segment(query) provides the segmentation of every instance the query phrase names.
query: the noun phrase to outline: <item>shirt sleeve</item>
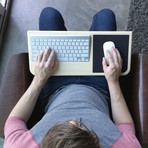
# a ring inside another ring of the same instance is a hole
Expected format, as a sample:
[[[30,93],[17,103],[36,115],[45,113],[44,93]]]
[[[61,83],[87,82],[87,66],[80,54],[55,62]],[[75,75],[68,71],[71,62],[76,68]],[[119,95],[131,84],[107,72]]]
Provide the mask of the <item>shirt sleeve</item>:
[[[27,129],[25,122],[21,119],[17,117],[11,117],[9,118],[8,118],[5,124],[4,131],[5,139],[4,144],[4,148],[31,148],[29,147],[34,148],[39,148],[38,144],[37,144],[33,138],[31,131]]]
[[[129,148],[141,148],[141,146],[135,135],[135,129],[134,124],[118,124],[117,127],[122,133],[121,135],[117,140],[111,147],[112,148],[120,148],[118,147],[122,148],[126,148],[124,147]]]

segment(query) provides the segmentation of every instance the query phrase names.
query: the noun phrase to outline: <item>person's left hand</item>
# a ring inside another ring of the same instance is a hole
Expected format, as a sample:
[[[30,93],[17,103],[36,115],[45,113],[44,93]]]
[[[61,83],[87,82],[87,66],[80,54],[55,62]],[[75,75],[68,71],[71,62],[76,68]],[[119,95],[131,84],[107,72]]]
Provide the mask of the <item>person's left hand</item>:
[[[39,81],[41,81],[46,82],[49,77],[56,71],[57,65],[56,55],[53,49],[52,51],[51,48],[47,47],[49,48],[47,48],[43,51],[37,55],[36,59],[35,68],[35,78]]]

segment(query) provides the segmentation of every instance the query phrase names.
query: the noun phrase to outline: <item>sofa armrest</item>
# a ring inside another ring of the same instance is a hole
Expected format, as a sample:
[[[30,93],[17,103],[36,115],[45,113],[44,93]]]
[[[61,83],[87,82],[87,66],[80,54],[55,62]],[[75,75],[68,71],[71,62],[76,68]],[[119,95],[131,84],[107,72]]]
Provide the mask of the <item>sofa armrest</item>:
[[[147,145],[148,147],[148,55],[144,54],[133,54],[132,57],[131,70],[129,75],[122,78],[121,79],[121,88],[125,97],[127,103],[130,111],[132,115],[135,125],[137,138],[138,138],[142,146]]]
[[[24,93],[29,86],[32,80],[32,76],[29,70],[28,55],[27,53],[21,53],[19,54],[13,55],[9,60],[7,64],[3,79],[2,84],[0,91],[0,130],[0,137],[2,137],[4,136],[3,131],[5,122],[9,114],[13,108],[20,98]]]
[[[137,55],[133,55],[133,59],[132,66],[133,69],[132,74],[132,90],[131,105],[133,106],[132,113],[134,120],[135,118],[136,124],[136,129],[138,136],[139,140],[140,140],[142,145],[144,145],[148,144],[148,55],[144,54],[141,54]]]

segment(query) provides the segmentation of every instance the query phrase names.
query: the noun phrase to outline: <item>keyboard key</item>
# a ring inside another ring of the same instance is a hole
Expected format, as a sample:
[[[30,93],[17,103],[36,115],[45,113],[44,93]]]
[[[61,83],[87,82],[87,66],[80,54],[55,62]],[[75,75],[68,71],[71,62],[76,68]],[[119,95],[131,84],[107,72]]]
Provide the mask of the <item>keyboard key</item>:
[[[82,59],[84,57],[88,57],[88,54],[81,54]]]
[[[89,51],[87,50],[83,50],[83,53],[89,53]]]
[[[67,53],[70,53],[70,50],[67,50]]]
[[[88,46],[89,44],[89,42],[84,42],[84,45]]]
[[[74,60],[73,57],[70,57],[69,60],[70,62]]]
[[[68,57],[59,57],[58,60],[60,62],[65,62],[69,61]]]

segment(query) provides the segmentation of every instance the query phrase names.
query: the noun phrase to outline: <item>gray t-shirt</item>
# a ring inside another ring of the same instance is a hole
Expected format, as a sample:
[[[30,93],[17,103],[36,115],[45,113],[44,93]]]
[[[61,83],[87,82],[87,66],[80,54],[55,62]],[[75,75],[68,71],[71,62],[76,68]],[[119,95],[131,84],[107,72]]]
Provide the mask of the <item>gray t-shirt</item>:
[[[89,127],[96,133],[103,148],[108,148],[120,137],[121,133],[119,130],[111,120],[109,114],[109,110],[108,103],[109,99],[104,93],[89,86],[78,84],[71,84],[58,91],[51,96],[49,102],[46,107],[46,111],[47,111],[43,118],[31,129],[32,134],[36,142],[40,145],[43,138],[47,131],[55,124],[62,121],[73,120],[75,120],[80,121],[84,123]]]

